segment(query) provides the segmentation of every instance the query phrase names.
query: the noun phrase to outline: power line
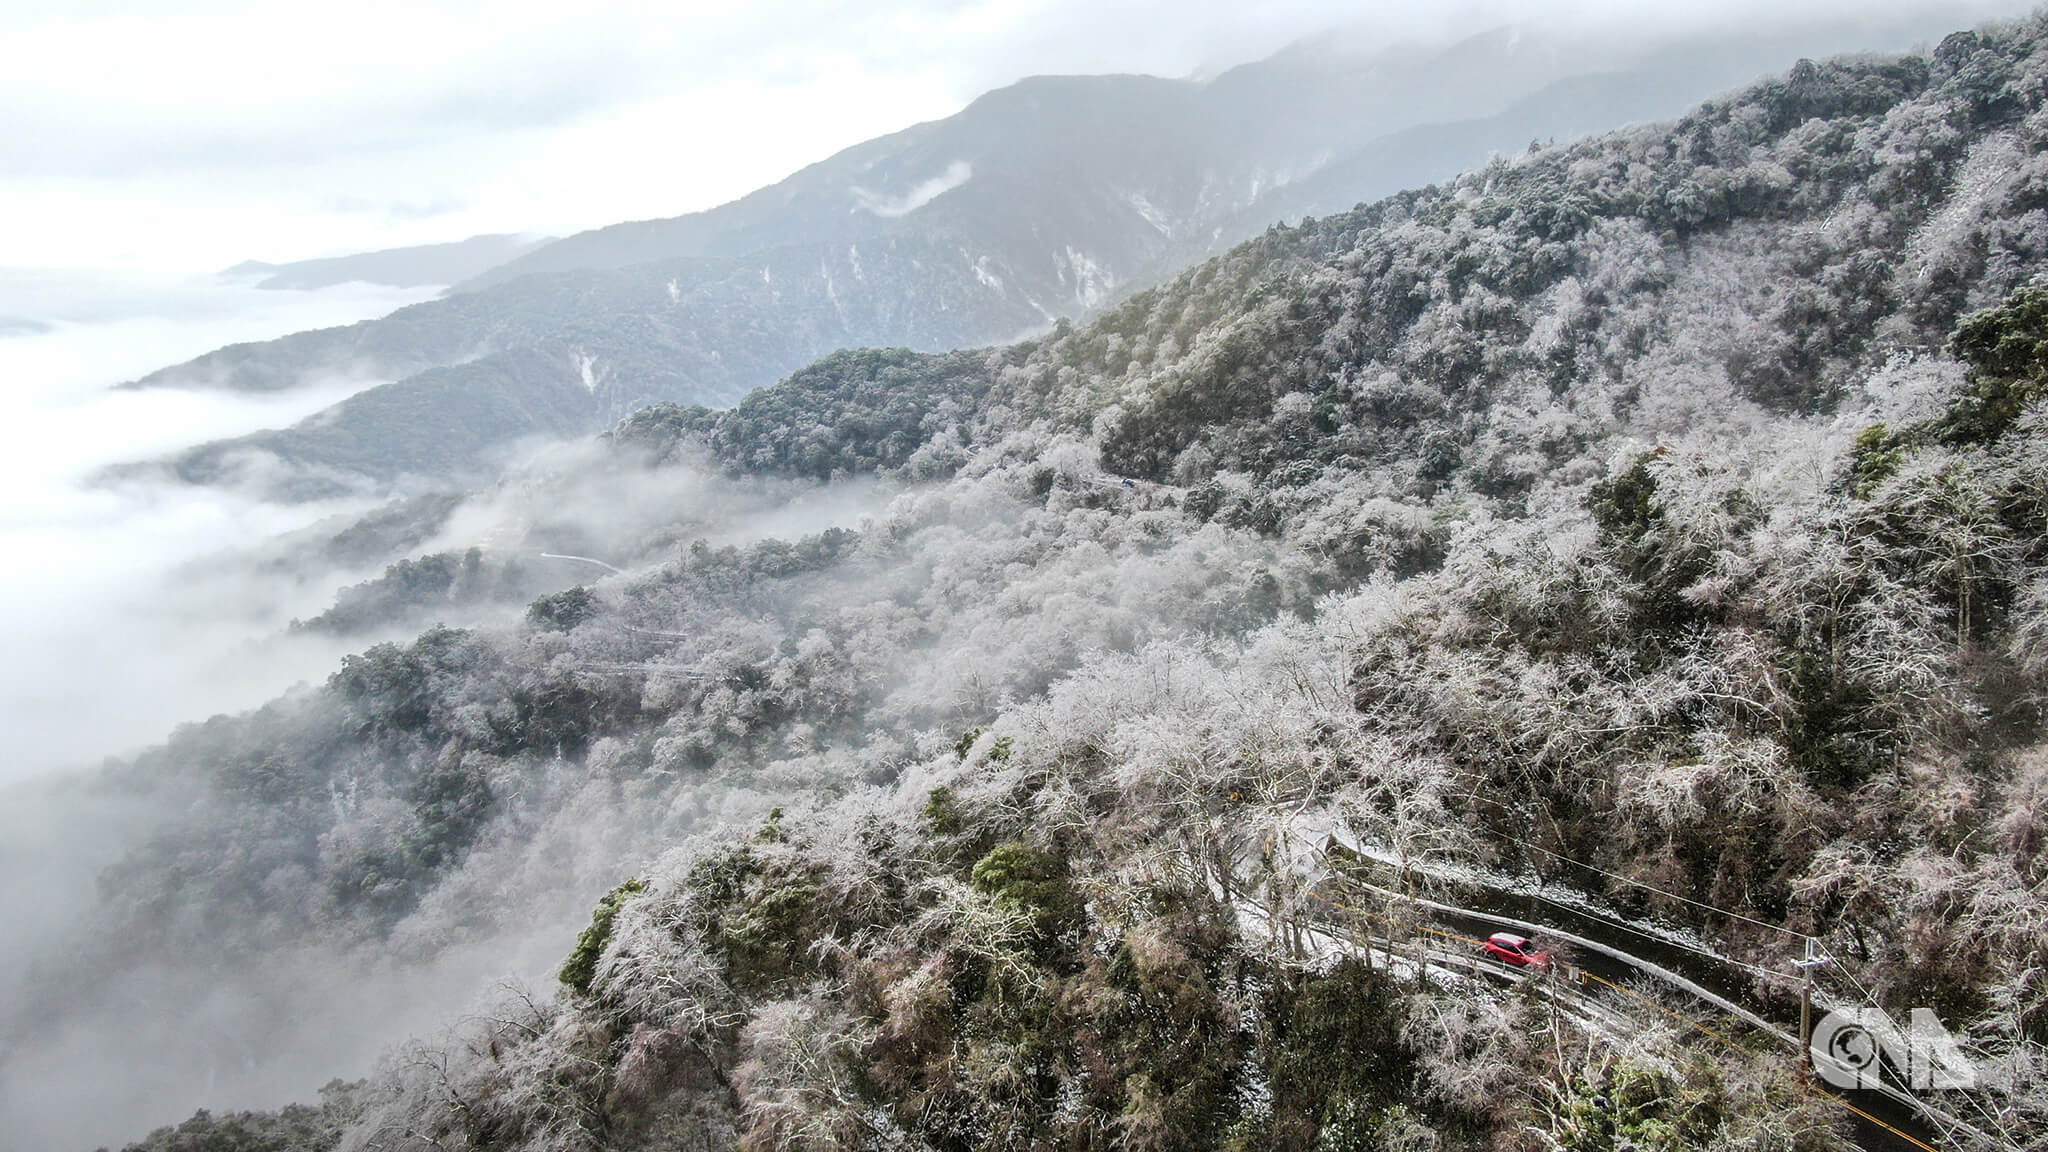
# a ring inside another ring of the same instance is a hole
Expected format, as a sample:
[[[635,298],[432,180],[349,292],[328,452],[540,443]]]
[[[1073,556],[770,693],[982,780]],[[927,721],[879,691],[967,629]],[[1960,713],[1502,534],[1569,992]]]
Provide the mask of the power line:
[[[1664,1014],[1689,1025],[1732,1048],[1738,1047],[1732,1040],[1695,1017],[1674,1010],[1627,986],[1579,968],[1578,973],[1582,980],[1589,979],[1623,994],[1635,998]],[[1936,1122],[1949,1129],[1967,1132],[1986,1140],[1994,1139],[1959,1118],[1921,1100],[1913,1095],[1880,1082],[1875,1087],[1885,1095],[1911,1108],[1922,1117]],[[1940,1152],[1934,1146],[1913,1136],[1899,1128],[1882,1120],[1833,1093],[1818,1093],[1809,1085],[1807,1091],[1842,1106],[1891,1133],[1904,1139],[1925,1152]],[[1396,920],[1324,896],[1316,896],[1312,898],[1333,907],[1343,909],[1360,915],[1382,920],[1390,924],[1400,923],[1416,929],[1453,940],[1462,940],[1468,943],[1482,943],[1475,938],[1429,928],[1414,921]],[[1668,975],[1661,975],[1641,961],[1622,953],[1615,953],[1616,956],[1633,965],[1652,979],[1669,981]],[[2003,1128],[1998,1117],[1994,1115],[1975,1097],[1966,1097],[1971,1105],[1998,1127]],[[1741,1017],[1743,1013],[1735,1011],[1731,1002],[1723,1000],[1718,1002],[1718,1006]],[[1758,1018],[1750,1017],[1746,1022],[1773,1031]],[[1484,918],[1486,914],[1472,910],[1448,909]],[[1723,958],[1717,958],[1727,963],[1746,968],[1753,967]],[[1536,898],[1563,908],[1567,907],[1539,896]],[[1696,995],[1704,995],[1696,985],[1689,989]],[[1996,1142],[2011,1148],[2010,1140]],[[1536,849],[1552,856],[1558,855],[1542,849]],[[1578,863],[1562,856],[1557,858],[1573,863]],[[1517,843],[1523,843],[1511,837],[1503,837]],[[1400,896],[1395,893],[1385,892],[1388,896]],[[1412,902],[1412,897],[1398,897]],[[1702,907],[1714,908],[1710,904]],[[1787,933],[1791,930],[1778,929]],[[1687,902],[1698,904],[1697,900]],[[1616,877],[1625,881],[1626,877]],[[1394,955],[1390,949],[1389,956]]]
[[[1735,967],[1760,976],[1782,978],[1785,974],[1768,968],[1724,956],[1705,947],[1691,944],[1662,934],[1652,932],[1618,919],[1611,919],[1605,916],[1595,916],[1604,925],[1630,933],[1657,944],[1694,953],[1722,965]],[[1577,908],[1537,893],[1526,893],[1532,898],[1574,915],[1589,915],[1588,910]]]
[[[1850,983],[1865,1002],[1872,1005],[1880,1004],[1873,992],[1866,987],[1844,964],[1831,964],[1826,967],[1831,972],[1838,973]]]
[[[1809,935],[1671,892],[1646,883],[1613,873],[1504,834],[1497,834],[1501,838],[1522,847],[1638,888],[1709,911],[1802,940],[1813,939]],[[1872,1004],[1879,1003],[1874,993],[1866,986],[1843,964],[1829,965],[1830,972],[1839,973],[1856,991],[1863,1001]],[[1770,971],[1724,957],[1719,957],[1703,949],[1689,949],[1759,973]]]
[[[1983,1140],[1999,1143],[2006,1147],[2013,1147],[2009,1140],[1997,1140],[1960,1118],[1918,1098],[1910,1092],[1896,1088],[1879,1081],[1874,1087],[1888,1097],[1913,1109],[1921,1116],[1936,1122],[1950,1130],[1967,1132]],[[1788,929],[1681,896],[1617,875],[1527,843],[1511,836],[1502,836],[1503,839],[1565,862],[1579,865],[1597,873],[1659,893],[1705,909],[1723,914],[1805,940],[1812,938]],[[1761,1018],[1736,1009],[1732,1002],[1709,994],[1696,985],[1680,984],[1695,995],[1705,997],[1722,1008],[1747,1019],[1749,1023],[1773,1031]],[[1827,1098],[1843,1105],[1892,1132],[1909,1140],[1919,1148],[1934,1152],[1933,1146],[1919,1140],[1859,1109],[1832,1094],[1823,1094]],[[1654,979],[1670,982],[1676,979],[1667,973],[1662,974],[1644,962],[1619,951],[1611,954],[1633,965]],[[1726,1039],[1697,1020],[1651,1003],[1659,1009],[1694,1026],[1726,1043]],[[1980,1101],[1974,1097],[1966,1097],[1972,1107],[1999,1128],[2004,1128],[2001,1118],[1994,1114]],[[1721,963],[1752,971],[1764,971],[1752,965],[1702,952]],[[1640,995],[1630,990],[1581,969],[1581,976],[1592,976],[1600,982],[1632,995]],[[1334,906],[1377,918],[1374,914],[1337,901],[1322,898],[1324,902]],[[1845,969],[1838,969],[1862,991],[1866,1000],[1874,1004],[1875,1000],[1854,976]],[[1485,918],[1490,914],[1440,905],[1435,905],[1438,909]],[[1531,892],[1532,897],[1559,908],[1577,913],[1583,912]],[[1371,890],[1426,906],[1432,906],[1425,902],[1420,902],[1411,897],[1365,886]],[[1631,925],[1620,924],[1614,925],[1654,940],[1659,938]],[[1473,938],[1422,928],[1422,930],[1450,938],[1473,941]],[[1694,951],[1690,946],[1680,945]],[[1779,974],[1766,972],[1769,976]],[[1411,923],[1413,927],[1423,927]]]
[[[1768,968],[1725,956],[1707,947],[1690,943],[1668,934],[1653,932],[1629,923],[1617,916],[1610,916],[1596,909],[1577,907],[1551,898],[1539,892],[1518,892],[1517,894],[1543,903],[1574,916],[1589,917],[1608,927],[1623,931],[1660,945],[1693,953],[1721,965],[1734,967],[1762,977],[1781,978],[1787,974]]]
[[[1644,890],[1737,920],[1774,931],[1803,941],[1809,938],[1808,934],[1799,932],[1727,909],[1664,890],[1653,885],[1611,872],[1551,851],[1502,833],[1495,833],[1499,838],[1555,859]]]

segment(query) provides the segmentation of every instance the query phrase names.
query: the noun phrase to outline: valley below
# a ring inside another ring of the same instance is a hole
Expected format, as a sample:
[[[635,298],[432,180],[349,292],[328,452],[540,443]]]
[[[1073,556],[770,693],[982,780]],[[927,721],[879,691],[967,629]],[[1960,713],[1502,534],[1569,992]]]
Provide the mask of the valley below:
[[[833,156],[721,208],[543,239],[508,234],[180,278],[0,273],[9,570],[0,816],[0,1144],[152,1152],[752,1149],[2032,1150],[2048,1137],[2048,726],[2048,17],[1953,29],[1944,14],[1904,9],[1853,19],[1585,42],[1513,28],[1413,51],[1316,41],[1203,77],[1037,76]]]

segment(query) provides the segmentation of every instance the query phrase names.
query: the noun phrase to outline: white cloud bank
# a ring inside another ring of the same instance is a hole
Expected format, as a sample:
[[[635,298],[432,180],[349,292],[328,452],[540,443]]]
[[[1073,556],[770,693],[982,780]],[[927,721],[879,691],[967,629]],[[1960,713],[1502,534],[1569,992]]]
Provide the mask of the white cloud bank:
[[[247,646],[300,612],[317,611],[330,590],[274,579],[215,582],[185,578],[182,568],[214,553],[298,528],[335,508],[269,506],[233,492],[140,481],[106,485],[94,477],[110,464],[156,457],[204,440],[287,424],[341,398],[364,382],[317,385],[285,395],[241,396],[223,392],[113,391],[109,385],[222,344],[359,319],[420,297],[424,293],[352,288],[320,293],[278,293],[210,283],[49,274],[0,270],[0,313],[35,321],[39,329],[0,338],[0,490],[0,557],[4,557],[6,594],[0,602],[0,720],[11,754],[0,766],[0,782],[48,771],[158,739],[179,722],[256,704],[301,676],[323,676],[335,653],[315,645],[285,646],[256,661]]]

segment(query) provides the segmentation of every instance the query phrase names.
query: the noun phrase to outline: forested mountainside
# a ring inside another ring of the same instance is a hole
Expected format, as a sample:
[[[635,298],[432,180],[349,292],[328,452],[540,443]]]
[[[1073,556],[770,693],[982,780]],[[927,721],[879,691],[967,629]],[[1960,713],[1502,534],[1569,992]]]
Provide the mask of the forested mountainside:
[[[653,400],[723,406],[840,347],[904,345],[935,351],[1014,339],[1063,318],[1079,318],[1251,235],[1278,219],[1343,209],[1394,190],[1444,178],[1529,143],[1665,116],[1807,53],[1882,42],[1902,46],[1939,31],[1924,13],[1656,44],[1570,45],[1532,29],[1503,29],[1438,51],[1359,50],[1328,43],[1298,47],[1201,83],[1132,76],[1032,78],[984,96],[956,115],[857,146],[731,204],[676,219],[617,225],[550,243],[463,286],[453,297],[417,305],[381,320],[219,350],[136,383],[276,390],[334,376],[393,380],[289,429],[207,446],[175,462],[179,476],[198,483],[253,476],[285,495],[313,495],[406,477],[475,480],[522,436],[594,433]]]
[[[1572,42],[1537,27],[1503,27],[1439,49],[1389,48],[1358,33],[1320,38],[1199,82],[1138,76],[1036,77],[987,94],[956,115],[856,146],[727,206],[678,218],[620,224],[567,238],[461,286],[467,290],[542,272],[619,267],[679,256],[738,255],[799,240],[852,244],[913,230],[958,235],[964,244],[994,234],[1014,266],[1001,270],[1053,307],[1074,301],[1055,240],[1066,236],[1099,267],[1098,292],[1178,270],[1289,215],[1338,209],[1483,163],[1492,150],[1519,150],[1534,134],[1582,134],[1642,118],[1670,115],[1803,53],[1832,52],[1849,43],[1899,42],[1935,31],[1926,18],[1893,16],[1852,32],[1841,24],[1690,39],[1681,47]],[[1350,181],[1290,214],[1268,209],[1269,195],[1403,131],[1488,122],[1504,111],[1547,107],[1556,87],[1586,75],[1632,75],[1646,89],[1602,102],[1591,122],[1561,128],[1530,111],[1527,122],[1472,132],[1389,174],[1355,160]],[[886,190],[922,186],[930,207],[897,213],[919,194],[886,204]]]
[[[1002,251],[1022,254],[1013,276],[1051,303],[1072,293],[1048,239],[1071,236],[1103,274],[1098,289],[1150,285],[1283,219],[1335,210],[1453,175],[1536,138],[1579,135],[1680,113],[1697,101],[1809,56],[1940,38],[1950,23],[1933,10],[1902,10],[1721,33],[1590,40],[1533,24],[1497,28],[1442,48],[1388,46],[1383,28],[1360,28],[1316,38],[1203,81],[1147,77],[1037,77],[985,95],[959,114],[859,145],[729,205],[684,217],[620,224],[566,238],[460,286],[466,290],[541,272],[628,266],[656,258],[739,254],[800,239],[850,243],[915,229],[939,229],[964,238],[1003,235]],[[883,189],[910,188],[934,178],[929,210],[898,214],[876,210]]]
[[[202,446],[172,461],[178,477],[201,483],[282,473],[268,484],[283,495],[319,495],[350,484],[412,477],[477,479],[522,437],[585,435],[653,400],[677,397],[723,405],[811,359],[846,345],[907,343],[934,349],[1011,337],[1045,320],[1029,302],[989,290],[990,276],[952,249],[921,242],[901,241],[826,250],[790,246],[747,259],[685,259],[601,274],[584,272],[523,279],[498,289],[411,306],[381,320],[224,349],[151,384],[218,372],[227,386],[284,387],[308,379],[368,372],[403,377],[398,382],[368,389],[293,426]]]
[[[2036,1063],[2047,1036],[2041,803],[2048,790],[2041,712],[2048,675],[2048,290],[2035,284],[2048,238],[2048,20],[1952,36],[1930,55],[1807,64],[1668,123],[1527,153],[1449,182],[1260,237],[1085,324],[989,352],[838,354],[725,411],[657,406],[624,421],[586,476],[625,486],[876,483],[889,502],[847,528],[729,547],[652,532],[611,542],[615,575],[534,602],[516,629],[434,630],[351,657],[325,685],[187,730],[102,783],[187,797],[180,820],[102,876],[98,925],[13,1008],[9,1036],[50,1034],[98,1013],[147,961],[151,988],[278,998],[245,1018],[275,1022],[303,987],[277,975],[303,954],[426,957],[533,928],[573,899],[588,930],[560,929],[558,986],[509,989],[445,1037],[398,1048],[365,1084],[333,1086],[323,1109],[193,1119],[146,1148],[1841,1147],[1845,1114],[1801,1087],[1791,1055],[1745,1033],[1715,1044],[1682,1024],[1560,1015],[1535,996],[1336,949],[1315,885],[1335,874],[1418,893],[1457,876],[1539,877],[1755,969],[1767,996],[1793,933],[1810,934],[1890,1011],[1932,1005],[1998,1076],[1969,1098],[1978,1125],[2023,1148],[2048,1129]]]

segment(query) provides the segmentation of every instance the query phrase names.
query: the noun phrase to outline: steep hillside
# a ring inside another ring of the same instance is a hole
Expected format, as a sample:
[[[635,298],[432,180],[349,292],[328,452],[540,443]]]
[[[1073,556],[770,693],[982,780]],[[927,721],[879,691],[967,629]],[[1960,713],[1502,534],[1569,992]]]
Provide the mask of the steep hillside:
[[[476,289],[531,274],[621,267],[665,257],[737,255],[793,242],[852,243],[905,233],[949,236],[1001,261],[995,269],[1058,314],[1072,315],[1150,263],[1173,236],[1205,231],[1270,188],[1311,171],[1325,159],[1399,126],[1465,117],[1514,99],[1575,67],[1560,46],[1503,30],[1429,53],[1303,46],[1204,83],[1141,76],[1035,77],[983,96],[956,115],[856,146],[727,206],[678,218],[622,224],[566,238],[463,286]],[[1076,283],[1068,247],[1088,258],[1101,278],[1091,291]]]
[[[722,406],[840,346],[901,345],[932,351],[999,342],[1104,307],[1134,286],[1154,283],[1284,217],[1331,211],[1521,151],[1532,136],[1560,137],[1666,114],[1806,52],[1912,41],[1924,18],[1868,25],[1845,22],[1668,45],[1571,45],[1524,30],[1501,30],[1433,53],[1306,45],[1202,83],[1131,76],[1033,78],[983,97],[955,116],[860,145],[728,206],[676,219],[628,224],[567,238],[493,270],[456,295],[365,324],[221,350],[136,383],[270,390],[328,377],[391,379],[371,397],[313,417],[297,429],[210,446],[176,466],[190,480],[244,474],[227,462],[245,460],[282,495],[305,495],[404,477],[475,480],[493,454],[521,437],[595,431],[645,403],[668,400]]]
[[[1000,258],[1003,271],[1061,316],[1092,305],[1062,262],[1064,245],[1087,255],[1103,277],[1096,290],[1161,279],[1280,220],[1337,210],[1483,164],[1494,151],[1518,152],[1532,136],[1577,135],[1670,115],[1804,55],[1908,45],[1949,32],[1951,20],[1932,10],[1781,26],[1735,35],[1701,33],[1679,42],[1568,39],[1537,26],[1502,27],[1440,48],[1389,47],[1377,28],[1325,35],[1202,82],[1133,76],[1032,78],[980,98],[957,115],[859,145],[732,204],[682,217],[617,225],[565,238],[461,286],[477,289],[532,274],[618,267],[669,257],[737,255],[798,240],[854,244],[877,236],[936,230]],[[1402,134],[1409,137],[1410,166],[1383,174],[1370,159]],[[1339,163],[1348,175],[1294,199],[1275,198]],[[1458,126],[1434,147],[1417,147],[1415,136]],[[1550,89],[1576,86],[1577,101]]]
[[[824,251],[799,247],[759,253],[747,261],[715,259],[654,263],[608,274],[582,273],[520,280],[488,295],[464,295],[400,311],[386,320],[224,350],[198,362],[194,370],[221,371],[228,382],[276,381],[275,367],[294,379],[313,361],[342,376],[374,364],[404,380],[367,390],[290,428],[202,446],[170,463],[181,478],[202,483],[254,474],[279,495],[320,495],[351,484],[416,477],[486,483],[505,452],[523,438],[586,435],[647,404],[679,396],[723,406],[808,361],[844,346],[909,343],[926,349],[1009,338],[1044,320],[1030,305],[988,291],[985,274],[950,250],[906,240]]]
[[[362,1148],[973,1147],[1840,1147],[1849,1129],[1765,1033],[1710,1034],[1616,1000],[1564,1014],[1538,990],[1428,972],[1405,892],[1533,884],[1725,961],[1760,1004],[1784,1004],[1789,941],[1811,934],[1833,957],[1825,997],[1933,1008],[2003,1080],[1954,1105],[2023,1148],[2048,1131],[2048,1100],[2025,1071],[2048,1042],[2040,836],[2048,617],[2048,290],[2028,286],[2048,254],[2048,20],[1947,38],[1931,55],[1806,64],[1665,124],[1522,154],[1446,183],[1256,239],[1086,323],[986,352],[845,352],[723,410],[655,405],[622,422],[593,463],[531,484],[536,504],[689,489],[707,521],[741,494],[792,481],[876,498],[844,526],[722,545],[711,525],[619,531],[598,557],[617,574],[534,602],[518,628],[432,631],[352,657],[331,679],[251,715],[194,726],[106,782],[181,796],[181,818],[104,875],[98,921],[9,1013],[9,1036],[89,1035],[126,987],[235,1005],[260,1051],[290,1047],[290,1003],[378,996],[387,985],[301,964],[306,954],[419,961],[541,929],[555,935],[556,981],[499,995],[443,1040],[400,1048],[366,1085],[335,1088],[326,1111],[194,1122],[187,1135],[304,1130],[281,1146]],[[1395,952],[1338,946],[1329,885],[1371,893],[1365,932]],[[9,1101],[34,1092],[40,1069],[14,1048],[0,1067]],[[146,1037],[166,1060],[194,1046],[174,1025]]]

